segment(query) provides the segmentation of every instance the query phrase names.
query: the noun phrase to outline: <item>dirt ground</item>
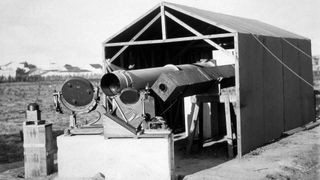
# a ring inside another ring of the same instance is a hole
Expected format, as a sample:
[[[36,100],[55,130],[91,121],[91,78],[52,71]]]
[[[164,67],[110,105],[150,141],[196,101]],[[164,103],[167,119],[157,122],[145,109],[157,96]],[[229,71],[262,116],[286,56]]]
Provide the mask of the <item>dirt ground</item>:
[[[246,155],[241,159],[235,159],[211,168],[186,176],[183,180],[205,180],[210,179],[221,180],[234,179],[241,180],[260,179],[262,180],[281,179],[285,180],[292,179],[315,180],[320,179],[320,126],[319,126],[309,130],[302,131],[263,147],[257,149]]]

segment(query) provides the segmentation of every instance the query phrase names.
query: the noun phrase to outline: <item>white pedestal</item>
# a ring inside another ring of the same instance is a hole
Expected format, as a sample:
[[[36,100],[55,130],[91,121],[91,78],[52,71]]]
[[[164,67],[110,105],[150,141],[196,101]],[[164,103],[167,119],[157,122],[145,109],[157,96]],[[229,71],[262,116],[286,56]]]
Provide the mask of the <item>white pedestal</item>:
[[[104,137],[99,135],[62,136],[57,137],[58,153],[58,179],[81,179],[90,178],[99,173],[105,174],[105,179],[120,180],[136,179],[143,180],[168,180],[173,179],[174,175],[173,144],[171,136],[168,138],[124,138],[104,139]]]

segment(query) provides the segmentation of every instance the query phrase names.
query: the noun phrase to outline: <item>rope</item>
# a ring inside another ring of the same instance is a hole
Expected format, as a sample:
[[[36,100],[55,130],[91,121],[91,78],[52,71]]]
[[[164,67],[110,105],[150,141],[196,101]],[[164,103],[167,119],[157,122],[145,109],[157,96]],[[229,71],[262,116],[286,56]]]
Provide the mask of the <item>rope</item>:
[[[310,55],[306,53],[302,50],[288,41],[284,38],[282,38],[283,40],[296,49],[311,59],[312,59],[312,55],[311,57]]]
[[[268,52],[281,64],[292,73],[297,77],[308,85],[313,88],[313,85],[311,84],[303,78],[293,70],[287,65],[278,57],[267,47],[258,39],[255,35],[251,34]]]

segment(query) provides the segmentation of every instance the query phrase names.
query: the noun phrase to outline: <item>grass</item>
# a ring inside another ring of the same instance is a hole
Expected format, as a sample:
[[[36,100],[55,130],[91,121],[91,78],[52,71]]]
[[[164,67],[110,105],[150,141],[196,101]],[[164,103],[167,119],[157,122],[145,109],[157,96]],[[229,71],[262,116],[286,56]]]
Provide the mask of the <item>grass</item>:
[[[23,143],[21,135],[23,122],[26,120],[26,114],[25,112],[28,104],[34,102],[39,104],[41,112],[41,119],[45,120],[50,123],[53,123],[54,136],[61,134],[68,125],[69,113],[61,114],[55,112],[52,93],[56,90],[60,90],[63,81],[53,81],[51,82],[26,82],[4,83],[0,83],[0,163],[9,163],[23,160]]]

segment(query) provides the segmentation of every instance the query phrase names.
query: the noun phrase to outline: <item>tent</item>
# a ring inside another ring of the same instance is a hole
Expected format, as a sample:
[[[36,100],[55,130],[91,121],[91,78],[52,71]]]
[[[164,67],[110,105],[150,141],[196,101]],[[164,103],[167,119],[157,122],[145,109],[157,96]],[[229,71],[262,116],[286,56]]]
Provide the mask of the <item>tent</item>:
[[[311,52],[311,40],[268,24],[255,20],[232,16],[208,11],[171,3],[163,2],[154,7],[120,31],[106,40],[103,44],[105,58],[110,68],[114,65],[126,68],[131,65],[138,69],[161,66],[168,64],[182,64],[193,63],[201,59],[214,59],[215,51],[224,54],[232,59],[235,66],[235,105],[237,140],[237,151],[240,156],[275,139],[279,138],[284,132],[302,126],[315,119],[314,104]]]

